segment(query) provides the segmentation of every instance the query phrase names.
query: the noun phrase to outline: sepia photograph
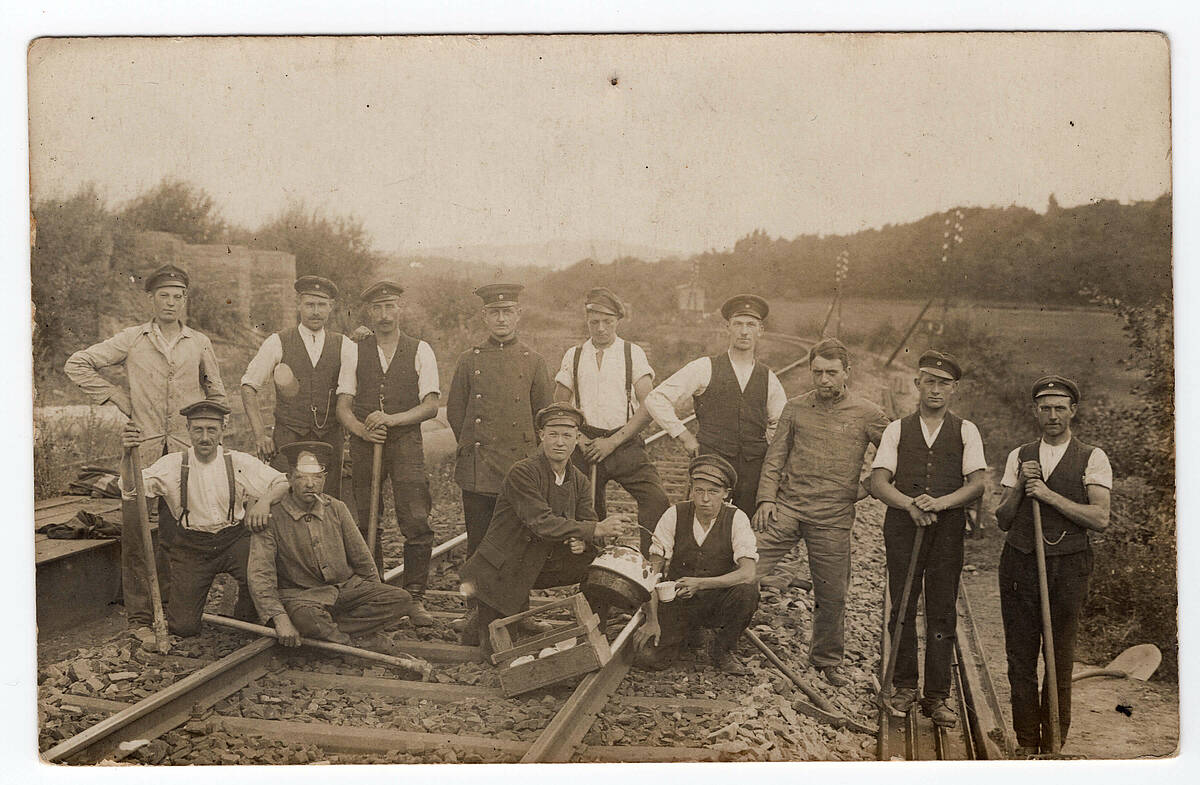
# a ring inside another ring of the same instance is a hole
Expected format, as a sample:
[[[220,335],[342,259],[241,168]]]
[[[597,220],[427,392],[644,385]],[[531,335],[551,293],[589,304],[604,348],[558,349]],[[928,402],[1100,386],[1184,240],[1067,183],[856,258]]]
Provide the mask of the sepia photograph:
[[[369,764],[997,761],[1165,760],[1180,753],[1171,40],[1146,32],[920,32],[94,37],[39,37],[27,46],[30,281],[32,354],[32,475],[16,478],[32,498],[35,569],[36,757],[48,767]]]

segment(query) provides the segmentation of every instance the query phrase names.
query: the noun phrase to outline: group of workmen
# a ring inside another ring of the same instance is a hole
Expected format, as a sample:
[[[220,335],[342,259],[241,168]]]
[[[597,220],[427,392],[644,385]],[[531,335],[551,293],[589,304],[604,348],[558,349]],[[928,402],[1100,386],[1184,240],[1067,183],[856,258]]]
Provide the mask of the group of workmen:
[[[849,391],[851,361],[845,344],[821,339],[807,354],[813,389],[789,400],[777,376],[755,356],[770,308],[762,297],[738,294],[722,304],[728,350],[691,361],[658,385],[644,349],[617,335],[627,306],[607,287],[588,290],[582,304],[589,338],[567,350],[553,378],[543,357],[518,337],[521,285],[496,283],[477,288],[486,337],[459,356],[446,401],[446,415],[457,441],[454,478],[461,489],[468,558],[459,571],[470,611],[456,623],[463,643],[488,648],[491,623],[528,609],[531,589],[579,584],[601,547],[630,532],[634,522],[606,512],[605,487],[614,480],[636,500],[640,551],[674,591],[670,601],[653,591],[635,639],[642,668],[664,669],[708,634],[707,655],[722,672],[748,674],[735,652],[764,592],[809,585],[777,566],[804,540],[813,594],[809,663],[834,688],[851,683],[844,662],[845,614],[856,503],[871,494],[887,506],[883,527],[892,610],[887,634],[900,631],[886,709],[903,715],[916,703],[940,726],[956,723],[948,701],[967,510],[984,494],[986,465],[979,429],[949,409],[964,369],[952,355],[930,349],[916,363],[917,411],[891,423],[879,406]],[[441,383],[432,347],[402,330],[402,285],[380,280],[360,294],[364,326],[348,337],[326,327],[340,291],[330,279],[308,275],[295,281],[300,323],[268,336],[242,376],[241,394],[257,455],[222,447],[229,410],[211,341],[184,323],[188,273],[168,264],[145,278],[154,318],[71,356],[64,370],[99,405],[110,401],[130,418],[123,434],[123,583],[126,617],[139,635],[152,622],[148,575],[157,572],[172,633],[196,634],[214,577],[225,572],[238,580],[237,617],[269,621],[284,644],[299,645],[302,635],[389,651],[395,646],[385,632],[407,618],[414,627],[437,625],[422,601],[429,581],[433,534],[420,423],[438,414]],[[1037,683],[1042,631],[1033,518],[1040,513],[1057,669],[1061,734],[1068,730],[1074,640],[1092,561],[1087,532],[1107,527],[1112,473],[1104,453],[1071,435],[1081,390],[1071,379],[1051,375],[1035,381],[1030,395],[1041,436],[1008,455],[997,522],[1007,532],[999,578],[1018,755],[1048,749],[1048,685]],[[690,455],[688,495],[673,505],[640,435],[653,420]],[[404,539],[401,588],[384,581],[382,539],[369,524],[382,501],[382,477],[391,482],[395,522]],[[142,469],[144,496],[157,499],[158,564],[146,564],[135,504],[134,458]],[[916,608],[923,594],[926,626],[923,691],[917,658]],[[347,438],[354,511],[340,499]],[[263,423],[259,395],[274,386],[274,428]],[[128,390],[103,378],[100,368],[124,366]],[[694,434],[678,416],[690,404],[698,425]],[[868,475],[862,470],[869,445],[877,447]],[[536,634],[539,625],[526,619],[517,633]]]

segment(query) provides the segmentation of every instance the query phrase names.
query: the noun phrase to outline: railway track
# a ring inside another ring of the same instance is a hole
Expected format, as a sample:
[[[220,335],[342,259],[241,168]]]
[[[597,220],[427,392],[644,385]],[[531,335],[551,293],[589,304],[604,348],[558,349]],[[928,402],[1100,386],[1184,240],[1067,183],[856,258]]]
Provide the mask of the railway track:
[[[696,685],[690,693],[663,687],[663,675],[632,672],[633,634],[643,619],[640,611],[609,632],[613,656],[603,668],[584,677],[573,689],[551,687],[509,700],[480,673],[478,649],[437,640],[395,639],[401,649],[434,665],[434,682],[403,681],[389,676],[385,668],[283,648],[267,637],[254,640],[220,657],[201,658],[143,653],[148,668],[177,673],[176,681],[135,701],[65,693],[53,703],[58,709],[97,718],[96,723],[43,751],[45,761],[79,764],[122,760],[158,739],[165,750],[159,762],[190,763],[189,738],[220,738],[230,748],[280,743],[316,746],[327,756],[350,756],[347,760],[411,760],[456,762],[679,761],[726,759],[752,747],[751,737],[728,718],[754,718],[759,708],[717,695],[766,696],[762,677],[730,676],[700,666],[682,677]],[[957,734],[937,730],[912,713],[899,724],[880,711],[876,746],[879,759],[963,759],[1003,757],[1007,742],[966,596],[960,598],[960,621],[954,684],[961,711]],[[832,696],[833,702],[790,697],[779,705],[780,717],[795,726],[803,714],[841,735],[870,730],[852,710]],[[677,500],[685,495],[687,457],[659,432],[647,438],[669,497]],[[427,604],[441,621],[462,615],[462,600],[453,585],[427,593]],[[445,541],[434,551],[435,562],[453,562],[465,548],[465,533]],[[636,513],[634,502],[618,488],[609,488],[609,510]],[[776,736],[804,747],[799,728],[776,728]],[[763,759],[784,759],[780,749],[758,744]],[[402,565],[384,574],[389,584],[403,580]],[[782,377],[807,363],[806,357],[776,371]],[[243,762],[235,752],[224,752],[216,762]],[[717,731],[695,736],[687,728],[715,726]],[[785,336],[788,346],[807,348],[807,343]]]

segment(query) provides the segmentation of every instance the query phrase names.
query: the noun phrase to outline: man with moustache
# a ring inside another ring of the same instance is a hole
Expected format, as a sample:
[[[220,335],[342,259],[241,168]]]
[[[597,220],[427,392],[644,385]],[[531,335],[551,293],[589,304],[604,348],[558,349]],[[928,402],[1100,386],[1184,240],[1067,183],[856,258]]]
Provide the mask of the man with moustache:
[[[1089,531],[1105,532],[1110,520],[1112,470],[1104,450],[1076,439],[1071,427],[1078,410],[1080,391],[1077,383],[1058,374],[1040,378],[1032,386],[1033,407],[1041,438],[1022,445],[1009,454],[1001,483],[1004,489],[996,515],[998,526],[1007,533],[998,571],[1013,720],[1019,758],[1050,751],[1049,687],[1044,675],[1039,697],[1038,660],[1042,645],[1042,619],[1033,527],[1033,501],[1040,503],[1056,672],[1061,740],[1065,743],[1071,720],[1071,679],[1077,630],[1093,564]]]
[[[111,403],[127,416],[141,436],[137,445],[141,466],[147,467],[166,454],[188,449],[188,424],[178,409],[204,399],[225,406],[226,394],[211,341],[206,335],[182,323],[190,280],[184,269],[164,264],[146,278],[145,287],[154,317],[148,323],[124,329],[113,337],[73,354],[67,361],[63,371],[97,405]],[[122,591],[128,625],[135,628],[146,627],[153,622],[148,585],[148,568],[143,559],[142,529],[133,506],[123,520],[121,539]],[[156,554],[157,572],[164,603],[169,605],[171,576],[165,534],[160,530]],[[128,390],[109,382],[98,370],[118,366],[125,368]]]
[[[278,449],[290,463],[289,492],[273,506],[265,529],[251,536],[249,556],[249,587],[261,619],[271,621],[283,646],[298,646],[302,636],[395,654],[395,646],[382,631],[413,611],[413,599],[405,590],[382,583],[373,558],[346,504],[322,491],[329,466],[333,466],[335,449],[326,443],[306,441],[283,445]]]
[[[713,357],[701,357],[687,364],[647,395],[643,405],[667,434],[679,440],[691,457],[702,453],[719,455],[731,463],[737,472],[738,483],[732,494],[732,503],[749,516],[754,515],[756,494],[764,456],[787,400],[785,392],[774,372],[755,358],[757,341],[761,337],[769,310],[767,302],[756,295],[737,295],[727,300],[720,309],[727,324],[728,350]],[[688,431],[676,413],[676,406],[691,397],[699,427],[697,436]]]
[[[241,381],[241,395],[245,411],[256,441],[258,456],[280,471],[287,471],[287,462],[277,449],[292,442],[313,440],[327,443],[334,447],[325,483],[325,491],[340,498],[345,434],[336,415],[336,391],[342,362],[355,352],[354,345],[348,337],[325,328],[340,290],[329,278],[306,274],[295,281],[299,320],[297,326],[269,335],[249,364]],[[267,432],[261,413],[259,393],[272,379],[275,386],[274,426],[272,434]]]
[[[557,375],[554,396],[556,401],[572,401],[585,415],[579,446],[572,461],[586,474],[595,468],[595,507],[598,518],[606,515],[605,486],[613,479],[634,498],[638,506],[638,519],[642,553],[649,554],[651,531],[669,504],[656,468],[647,455],[640,433],[650,422],[650,414],[642,403],[652,388],[654,375],[642,348],[619,337],[615,330],[626,313],[624,303],[608,288],[595,287],[585,295],[585,315],[589,339],[565,352]]]
[[[357,509],[357,524],[365,536],[369,523],[374,445],[383,444],[381,481],[375,503],[382,514],[382,480],[390,477],[397,525],[404,537],[404,587],[413,598],[410,620],[414,626],[427,627],[437,624],[422,604],[428,583],[434,534],[428,520],[432,501],[425,471],[421,422],[436,417],[440,393],[440,384],[435,355],[427,342],[407,335],[400,330],[400,297],[404,290],[397,282],[384,280],[367,287],[360,295],[373,333],[362,339],[342,360],[338,381],[337,417],[350,434],[353,491]],[[384,573],[382,538],[377,531],[373,554],[378,572]]]
[[[920,401],[916,412],[886,426],[872,465],[871,494],[888,506],[883,524],[890,596],[894,599],[887,634],[892,635],[901,612],[905,613],[905,627],[895,652],[894,689],[887,702],[895,716],[904,716],[916,699],[918,683],[916,620],[917,605],[923,589],[925,597],[925,682],[922,709],[938,726],[954,727],[957,713],[948,705],[957,618],[957,598],[963,559],[963,537],[966,526],[966,508],[984,493],[986,465],[982,440],[976,425],[949,411],[962,372],[958,361],[950,354],[930,349],[921,355],[914,384]],[[903,611],[899,605],[918,527],[924,528],[922,547],[918,555],[908,605]]]
[[[253,456],[220,446],[225,432],[224,418],[231,410],[219,403],[201,400],[180,410],[188,425],[191,448],[166,454],[142,471],[146,498],[160,498],[159,527],[167,536],[173,594],[165,613],[170,631],[183,637],[199,634],[201,618],[214,577],[223,572],[231,575],[239,582],[235,617],[252,621],[254,608],[247,583],[246,567],[249,550],[249,531],[260,531],[266,524],[271,504],[282,499],[288,488],[286,477]],[[121,476],[123,507],[133,508],[136,491],[128,452],[122,461]],[[145,440],[136,423],[128,423],[122,435],[123,447],[136,447]]]
[[[759,561],[756,573],[762,585],[776,585],[767,578],[781,559],[803,538],[806,544],[815,600],[809,661],[833,686],[844,686],[849,683],[841,668],[844,655],[844,623],[845,599],[850,577],[850,543],[856,501],[868,495],[860,480],[867,444],[877,445],[889,421],[880,407],[847,391],[850,368],[848,349],[837,339],[825,339],[810,348],[809,363],[815,389],[788,401],[764,461],[757,494],[758,506],[751,523],[758,536]],[[791,578],[783,576],[782,589],[787,586]]]

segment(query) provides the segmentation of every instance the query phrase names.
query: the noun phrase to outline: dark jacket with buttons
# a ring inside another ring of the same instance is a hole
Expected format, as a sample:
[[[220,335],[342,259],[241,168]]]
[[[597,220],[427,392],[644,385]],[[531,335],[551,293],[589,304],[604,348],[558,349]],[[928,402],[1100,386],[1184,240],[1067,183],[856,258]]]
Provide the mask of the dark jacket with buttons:
[[[533,418],[537,411],[552,402],[552,386],[544,358],[518,339],[502,344],[490,339],[461,354],[457,364],[447,399],[447,418],[457,440],[455,479],[463,490],[484,494],[498,494],[505,475],[516,462],[530,455],[537,445]]]
[[[476,551],[464,565],[460,573],[463,581],[474,585],[476,599],[508,616],[525,610],[529,594],[549,560],[567,556],[565,541],[570,538],[577,538],[591,544],[597,519],[589,480],[576,467],[568,463],[564,483],[556,486],[554,472],[548,460],[541,453],[516,463],[504,479],[493,516],[486,534]]]

